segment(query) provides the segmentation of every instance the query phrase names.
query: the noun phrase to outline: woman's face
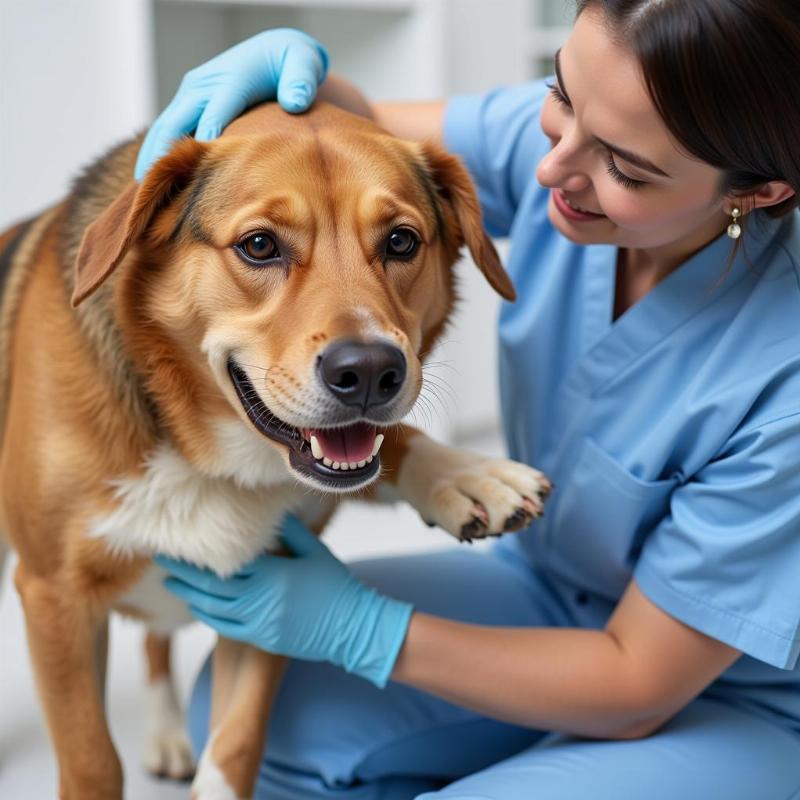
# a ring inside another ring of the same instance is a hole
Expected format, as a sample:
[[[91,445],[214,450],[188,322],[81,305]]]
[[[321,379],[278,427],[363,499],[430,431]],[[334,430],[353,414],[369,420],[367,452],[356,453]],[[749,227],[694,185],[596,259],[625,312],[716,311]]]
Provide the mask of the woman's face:
[[[606,31],[601,10],[590,8],[582,13],[557,59],[556,82],[542,109],[541,124],[553,147],[538,165],[537,180],[552,190],[549,202],[549,217],[558,230],[577,244],[608,243],[621,247],[650,251],[656,260],[673,266],[717,236],[729,222],[720,190],[722,172],[683,153],[667,129],[652,102],[634,56],[614,42]]]

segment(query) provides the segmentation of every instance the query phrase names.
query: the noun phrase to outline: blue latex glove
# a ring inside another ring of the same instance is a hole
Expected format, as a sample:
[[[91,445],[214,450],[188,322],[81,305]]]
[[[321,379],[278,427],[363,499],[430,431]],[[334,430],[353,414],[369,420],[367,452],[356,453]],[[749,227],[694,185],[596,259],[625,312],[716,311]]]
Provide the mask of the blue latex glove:
[[[194,132],[197,140],[208,141],[218,137],[225,126],[249,107],[259,102],[276,98],[284,109],[293,113],[305,111],[312,103],[318,87],[326,77],[329,60],[326,50],[313,38],[299,30],[282,28],[265,31],[240,43],[187,73],[184,77],[177,93],[149,130],[138,155],[135,171],[135,180],[140,181],[153,163],[167,152],[174,140]]]
[[[226,637],[247,642],[270,652],[304,660],[329,661],[369,680],[382,688],[388,680],[406,634],[412,610],[409,604],[388,598],[363,584],[295,517],[287,516],[280,536],[294,558],[271,555],[260,556],[231,578],[223,579],[211,572],[177,560],[157,555],[156,562],[173,575],[164,582],[169,590],[187,602],[193,615]]]

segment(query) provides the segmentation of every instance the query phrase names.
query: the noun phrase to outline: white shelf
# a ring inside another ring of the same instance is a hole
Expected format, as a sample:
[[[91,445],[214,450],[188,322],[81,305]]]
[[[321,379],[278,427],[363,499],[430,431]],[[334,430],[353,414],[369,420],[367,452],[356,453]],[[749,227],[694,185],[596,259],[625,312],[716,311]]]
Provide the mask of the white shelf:
[[[420,5],[421,0],[158,0],[164,2],[182,4],[201,4],[221,6],[253,6],[287,8],[314,9],[351,9],[381,12],[395,12],[410,11]]]

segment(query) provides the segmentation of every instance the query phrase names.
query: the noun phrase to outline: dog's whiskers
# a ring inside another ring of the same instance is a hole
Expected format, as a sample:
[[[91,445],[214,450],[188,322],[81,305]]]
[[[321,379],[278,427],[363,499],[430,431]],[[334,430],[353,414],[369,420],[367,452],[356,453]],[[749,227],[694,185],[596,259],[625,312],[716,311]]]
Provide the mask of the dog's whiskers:
[[[269,372],[273,367],[263,367],[258,365],[248,364],[237,360],[237,362],[240,366],[249,367],[247,368],[257,369],[265,372]]]
[[[440,361],[427,361],[422,363],[422,369],[423,373],[429,372],[435,368],[443,367],[451,370],[458,374],[458,370],[455,366],[452,360],[442,360]]]
[[[446,381],[438,377],[429,379],[423,383],[420,393],[427,392],[431,393],[438,397],[439,392],[444,393],[450,403],[457,403],[458,398],[452,386]]]

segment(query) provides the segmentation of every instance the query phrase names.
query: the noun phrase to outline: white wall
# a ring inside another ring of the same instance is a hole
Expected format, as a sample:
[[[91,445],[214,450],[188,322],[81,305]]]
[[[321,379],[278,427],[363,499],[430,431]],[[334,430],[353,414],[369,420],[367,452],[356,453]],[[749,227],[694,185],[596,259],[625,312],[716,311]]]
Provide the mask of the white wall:
[[[73,176],[107,147],[135,133],[149,122],[155,106],[153,92],[149,1],[141,0],[0,0],[0,228],[40,210],[64,195]]]

